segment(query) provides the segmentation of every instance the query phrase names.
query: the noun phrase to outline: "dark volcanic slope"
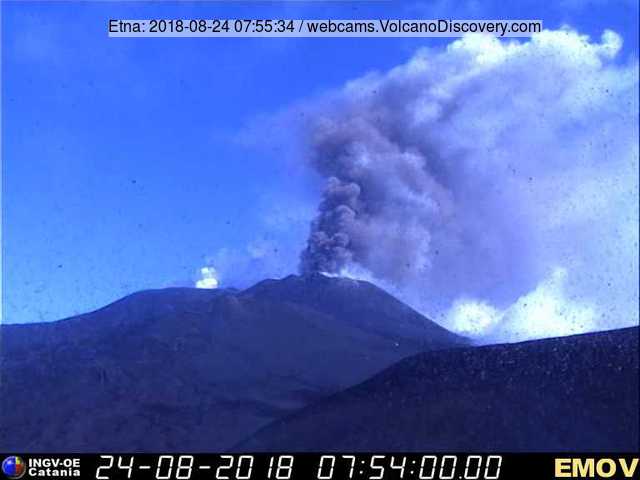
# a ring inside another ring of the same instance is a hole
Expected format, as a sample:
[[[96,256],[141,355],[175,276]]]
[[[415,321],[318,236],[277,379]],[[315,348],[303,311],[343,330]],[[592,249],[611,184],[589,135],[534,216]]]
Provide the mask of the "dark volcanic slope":
[[[638,327],[607,332],[521,343],[423,353],[401,361],[366,382],[335,395],[267,427],[233,449],[241,451],[271,450],[276,451],[435,451],[440,450],[497,451],[637,451],[639,439],[638,358]]]
[[[426,349],[452,347],[465,341],[434,324],[378,288],[368,283],[315,275],[263,282],[243,292],[224,290],[167,289],[137,293],[95,312],[54,323],[1,326],[0,451],[23,451],[221,451],[274,420],[360,381],[404,357]]]

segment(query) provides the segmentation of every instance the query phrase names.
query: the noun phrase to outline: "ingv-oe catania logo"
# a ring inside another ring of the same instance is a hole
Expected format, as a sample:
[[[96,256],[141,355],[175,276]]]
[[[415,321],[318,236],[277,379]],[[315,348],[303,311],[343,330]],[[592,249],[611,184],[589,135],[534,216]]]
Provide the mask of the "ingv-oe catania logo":
[[[9,456],[3,460],[2,465],[2,471],[6,477],[13,480],[22,478],[26,472],[26,464],[22,458],[18,456]]]

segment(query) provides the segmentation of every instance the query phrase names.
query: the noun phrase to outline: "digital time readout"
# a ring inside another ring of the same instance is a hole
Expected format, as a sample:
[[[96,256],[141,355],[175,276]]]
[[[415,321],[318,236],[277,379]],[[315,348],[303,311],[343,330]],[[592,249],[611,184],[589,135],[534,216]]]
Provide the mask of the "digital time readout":
[[[101,455],[95,474],[95,480],[143,479],[170,480],[187,480],[205,478],[213,480],[292,480],[299,479],[312,480],[374,480],[391,479],[424,480],[499,480],[503,458],[498,455],[357,455],[338,454],[332,455],[284,455],[163,455],[148,457],[125,456]]]

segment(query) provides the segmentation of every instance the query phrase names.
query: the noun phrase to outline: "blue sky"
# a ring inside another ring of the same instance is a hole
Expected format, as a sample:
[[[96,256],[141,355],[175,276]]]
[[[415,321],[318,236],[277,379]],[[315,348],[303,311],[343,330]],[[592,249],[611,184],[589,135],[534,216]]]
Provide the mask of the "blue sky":
[[[272,262],[258,273],[278,275],[294,271],[319,194],[320,180],[304,168],[295,168],[283,158],[291,153],[275,142],[273,148],[252,146],[243,141],[243,132],[260,117],[271,114],[373,70],[383,71],[407,60],[418,47],[444,45],[448,39],[108,39],[105,29],[109,18],[539,18],[552,30],[566,24],[597,39],[606,27],[619,33],[625,42],[621,61],[638,56],[638,2],[568,0],[546,5],[538,1],[514,2],[506,8],[501,2],[224,2],[156,3],[118,2],[6,2],[2,4],[3,319],[7,323],[53,320],[95,309],[136,290],[193,284],[201,267],[222,255],[231,263],[253,248],[272,249]],[[241,284],[250,280],[251,265],[221,279],[222,284]]]

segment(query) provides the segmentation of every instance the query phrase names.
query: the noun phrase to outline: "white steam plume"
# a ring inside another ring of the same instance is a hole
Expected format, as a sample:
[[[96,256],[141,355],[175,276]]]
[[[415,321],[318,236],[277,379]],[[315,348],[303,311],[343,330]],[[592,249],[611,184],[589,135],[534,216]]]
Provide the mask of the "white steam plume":
[[[513,340],[638,324],[638,61],[624,64],[617,58],[622,43],[619,35],[607,30],[597,42],[568,29],[542,32],[523,43],[473,35],[453,42],[444,50],[421,49],[409,62],[383,74],[371,74],[351,82],[341,89],[303,108],[309,162],[327,182],[301,261],[301,272],[354,273],[381,283],[446,326],[471,334]]]
[[[196,288],[205,289],[214,289],[218,288],[219,284],[217,270],[213,267],[208,266],[200,268],[200,272],[201,278],[197,280],[195,284]]]

